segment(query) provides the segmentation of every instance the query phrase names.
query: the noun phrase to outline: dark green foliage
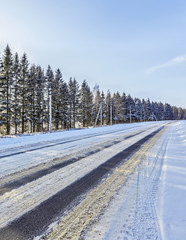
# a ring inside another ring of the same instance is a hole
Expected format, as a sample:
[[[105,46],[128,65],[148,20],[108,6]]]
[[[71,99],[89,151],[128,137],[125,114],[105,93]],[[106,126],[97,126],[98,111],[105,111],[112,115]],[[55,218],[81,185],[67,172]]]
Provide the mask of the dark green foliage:
[[[186,109],[178,108],[167,103],[155,102],[151,102],[149,99],[145,100],[131,97],[131,95],[126,95],[123,91],[122,96],[118,91],[112,95],[108,90],[106,97],[97,84],[91,92],[88,83],[84,80],[80,88],[76,79],[70,78],[68,84],[64,81],[60,69],[57,69],[54,75],[50,65],[45,72],[40,66],[30,65],[26,53],[19,59],[18,54],[12,55],[10,48],[8,44],[0,59],[0,134],[15,134],[29,132],[36,132],[49,131],[50,107],[50,96],[51,94],[52,118],[52,127],[56,130],[60,129],[73,128],[77,126],[85,127],[103,124],[148,121],[161,120],[186,119]]]

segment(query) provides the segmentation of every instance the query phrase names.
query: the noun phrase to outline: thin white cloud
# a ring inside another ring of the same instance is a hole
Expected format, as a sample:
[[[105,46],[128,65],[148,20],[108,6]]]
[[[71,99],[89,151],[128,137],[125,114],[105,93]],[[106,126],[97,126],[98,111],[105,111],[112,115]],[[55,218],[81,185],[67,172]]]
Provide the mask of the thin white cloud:
[[[165,67],[170,67],[180,63],[186,61],[186,55],[182,55],[177,57],[176,57],[162,64],[156,65],[151,67],[147,69],[146,68],[146,73],[149,74],[150,74],[160,69],[167,68]]]

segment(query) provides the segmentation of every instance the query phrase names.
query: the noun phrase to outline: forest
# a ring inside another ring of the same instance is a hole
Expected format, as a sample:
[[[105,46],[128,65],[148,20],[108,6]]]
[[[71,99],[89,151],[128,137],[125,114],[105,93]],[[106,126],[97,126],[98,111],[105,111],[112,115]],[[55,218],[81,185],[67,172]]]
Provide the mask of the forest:
[[[4,51],[0,56],[0,135],[18,134],[40,132],[46,132],[50,130],[50,122],[53,130],[58,130],[87,127],[99,125],[109,125],[120,123],[138,122],[147,121],[176,120],[186,119],[186,109],[165,103],[152,101],[149,99],[143,99],[135,98],[128,94],[118,91],[112,94],[109,90],[105,93],[99,89],[99,85],[97,85],[91,90],[86,80],[79,84],[77,80],[71,77],[68,81],[64,80],[60,69],[57,69],[54,73],[49,64],[46,70],[41,67],[30,63],[25,52],[20,58],[18,53],[13,54],[8,44]],[[50,110],[50,103],[51,105],[51,113]]]

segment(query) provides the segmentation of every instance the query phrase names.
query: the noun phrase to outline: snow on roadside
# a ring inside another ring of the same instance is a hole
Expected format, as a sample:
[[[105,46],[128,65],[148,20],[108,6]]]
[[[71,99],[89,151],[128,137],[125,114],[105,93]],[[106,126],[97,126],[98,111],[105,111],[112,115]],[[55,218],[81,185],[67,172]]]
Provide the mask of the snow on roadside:
[[[168,136],[166,137],[170,138],[167,149],[165,161],[163,168],[163,175],[161,181],[162,188],[161,189],[161,198],[159,211],[161,223],[162,239],[169,240],[182,240],[186,238],[186,121],[179,121],[175,125],[170,127],[170,131]]]

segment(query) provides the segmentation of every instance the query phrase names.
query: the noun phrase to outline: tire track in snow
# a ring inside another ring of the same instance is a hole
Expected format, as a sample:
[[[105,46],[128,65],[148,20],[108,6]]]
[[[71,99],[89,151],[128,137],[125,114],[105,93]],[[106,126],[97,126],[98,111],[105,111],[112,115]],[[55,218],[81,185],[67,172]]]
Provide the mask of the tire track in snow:
[[[145,151],[138,166],[136,168],[135,172],[128,179],[128,180],[115,195],[114,198],[104,216],[100,216],[100,222],[89,228],[83,239],[110,240],[116,239],[131,240],[152,240],[161,239],[157,215],[156,202],[158,195],[158,183],[162,168],[163,160],[167,145],[167,140],[163,134],[154,147],[152,144],[148,151]],[[153,149],[155,148],[153,155],[151,155],[151,149]]]
[[[125,140],[134,137],[146,131],[140,131],[140,132],[129,135],[118,141],[114,141],[110,144],[107,145],[102,148],[95,149],[81,157],[75,157],[65,161],[62,161],[56,164],[54,164],[51,166],[43,168],[41,170],[33,172],[32,174],[28,174],[18,178],[17,180],[11,181],[0,186],[0,196],[4,194],[24,185],[44,176],[67,166],[83,159],[84,158],[101,151],[104,149],[108,148]]]
[[[29,149],[17,152],[16,152],[9,154],[4,155],[0,155],[0,159],[4,158],[18,155],[39,150],[52,147],[65,144],[68,143],[75,142],[77,141],[91,138],[105,135],[114,134],[120,132],[120,133],[123,132],[127,132],[125,131],[132,129],[131,128],[127,129],[114,131],[110,131],[102,133],[88,135],[88,136],[86,135],[82,137],[70,140],[66,140],[61,142],[61,140],[56,141],[52,143],[51,142],[46,144],[46,142],[44,146],[37,147],[35,145],[31,145],[36,147],[30,149]],[[135,128],[137,128],[136,126]],[[20,149],[19,147],[18,149]]]
[[[109,173],[114,171],[114,168],[120,164],[124,161],[126,161],[128,156],[135,153],[141,146],[143,144],[152,137],[159,131],[164,127],[162,127],[154,132],[152,132],[148,135],[123,151],[113,157],[86,175],[65,188],[57,193],[53,196],[43,202],[38,206],[21,216],[19,218],[0,230],[0,236],[2,236],[4,240],[10,239],[12,240],[16,236],[18,236],[18,239],[28,239],[29,237],[33,237],[33,235],[38,234],[44,230],[51,220],[56,218],[60,212],[64,212],[73,201],[82,194],[84,194],[88,191],[93,187],[97,185],[102,178]],[[27,204],[27,201],[24,203]]]
[[[112,175],[108,177],[105,181],[96,188],[90,192],[82,203],[78,206],[68,215],[62,219],[58,226],[47,238],[49,240],[56,239],[54,240],[65,239],[84,239],[84,233],[89,225],[97,221],[99,215],[102,211],[108,204],[113,195],[114,195],[123,183],[127,180],[127,176],[133,172],[148,149],[151,148],[159,136],[159,135],[153,138],[152,140],[147,143],[132,157],[125,163],[117,169],[116,169]]]

